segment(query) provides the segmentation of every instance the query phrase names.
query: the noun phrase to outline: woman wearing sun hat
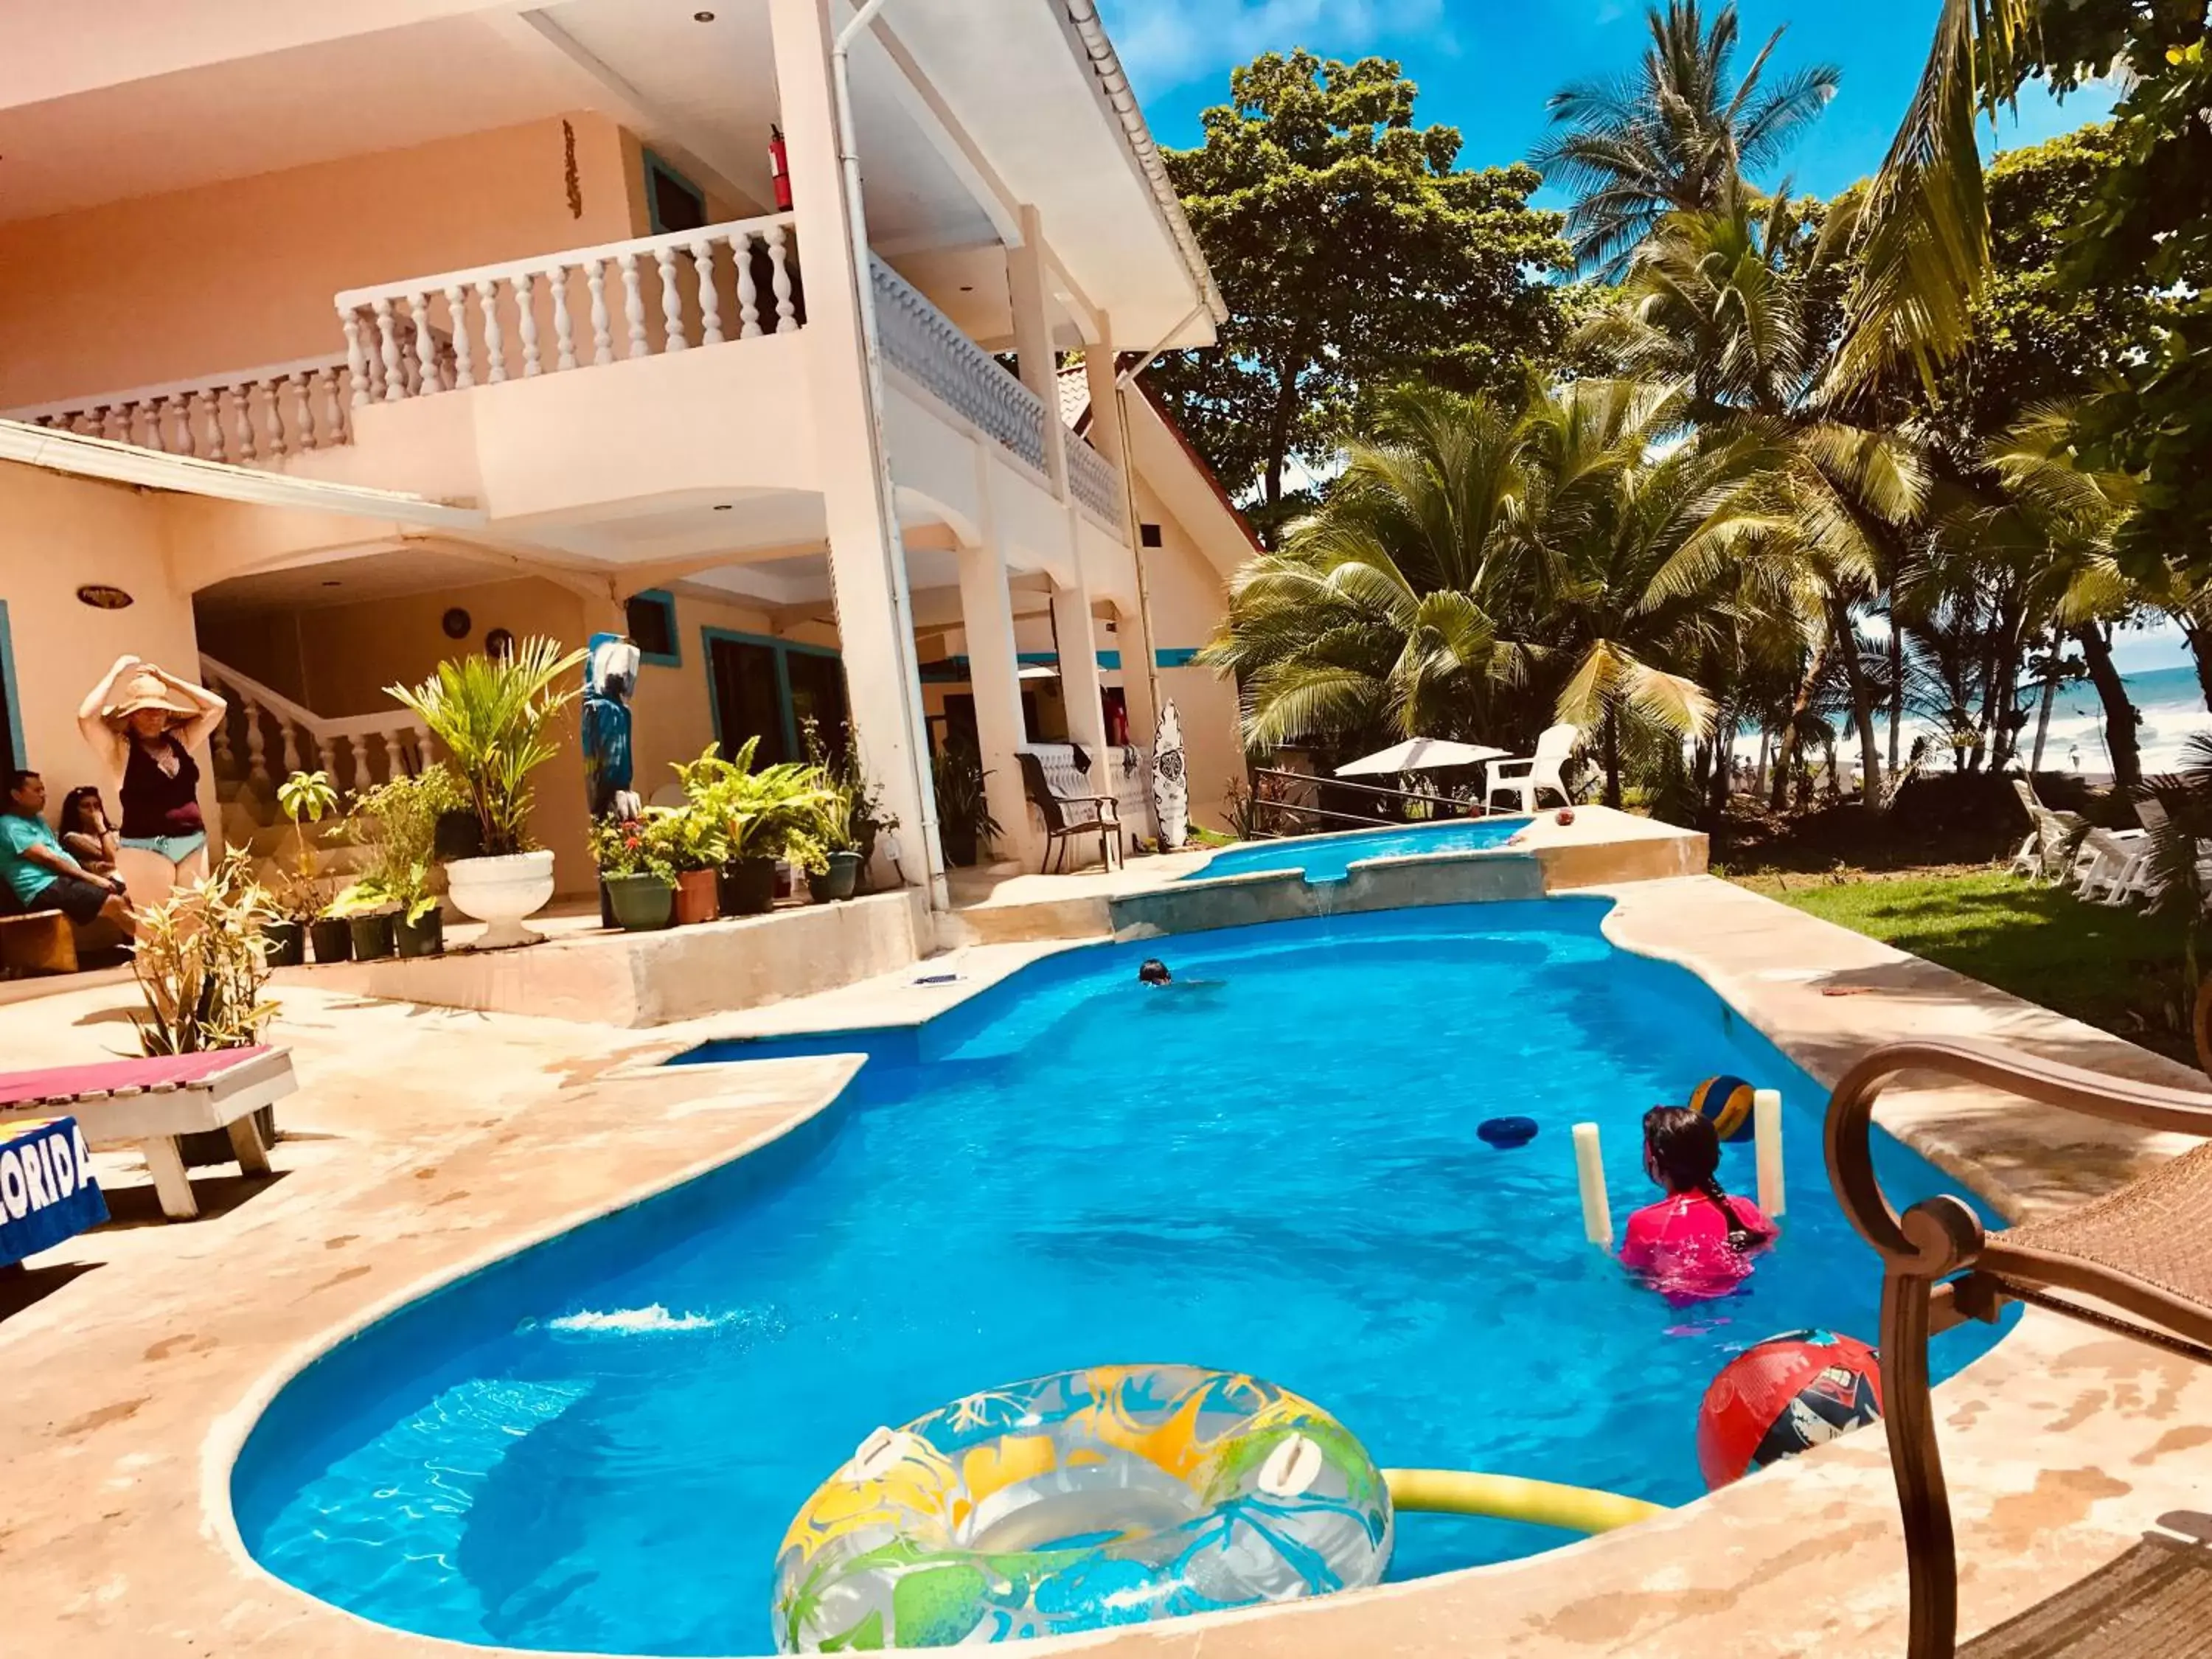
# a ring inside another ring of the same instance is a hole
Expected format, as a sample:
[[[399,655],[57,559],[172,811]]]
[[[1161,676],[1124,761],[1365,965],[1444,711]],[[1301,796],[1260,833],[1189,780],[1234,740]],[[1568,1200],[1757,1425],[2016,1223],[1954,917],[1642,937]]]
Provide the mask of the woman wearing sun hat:
[[[206,828],[198,799],[201,772],[191,751],[204,744],[227,713],[223,699],[135,656],[125,655],[89,693],[78,712],[79,729],[118,783],[121,810],[117,866],[135,906],[162,903],[175,886],[204,879],[208,869]]]

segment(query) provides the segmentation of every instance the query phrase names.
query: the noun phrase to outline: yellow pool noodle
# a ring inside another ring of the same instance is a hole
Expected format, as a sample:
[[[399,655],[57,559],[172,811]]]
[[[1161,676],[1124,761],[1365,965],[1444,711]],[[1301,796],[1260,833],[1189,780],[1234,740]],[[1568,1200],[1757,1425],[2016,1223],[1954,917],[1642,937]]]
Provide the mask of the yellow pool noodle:
[[[1480,1516],[1556,1527],[1586,1534],[1606,1532],[1666,1512],[1665,1506],[1619,1494],[1541,1480],[1462,1471],[1392,1468],[1382,1471],[1395,1508],[1404,1511]]]

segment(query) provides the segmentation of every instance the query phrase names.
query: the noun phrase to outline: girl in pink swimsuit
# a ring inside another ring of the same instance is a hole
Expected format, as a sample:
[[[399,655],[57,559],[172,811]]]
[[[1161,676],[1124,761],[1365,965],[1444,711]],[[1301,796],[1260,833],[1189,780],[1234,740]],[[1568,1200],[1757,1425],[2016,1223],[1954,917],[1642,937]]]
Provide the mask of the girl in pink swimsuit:
[[[1772,1242],[1778,1229],[1750,1200],[1726,1194],[1716,1179],[1721,1143],[1712,1125],[1692,1109],[1662,1105],[1650,1109],[1644,1117],[1645,1171],[1668,1195],[1630,1216],[1620,1255],[1622,1262],[1676,1306],[1728,1295],[1753,1271],[1752,1255]]]

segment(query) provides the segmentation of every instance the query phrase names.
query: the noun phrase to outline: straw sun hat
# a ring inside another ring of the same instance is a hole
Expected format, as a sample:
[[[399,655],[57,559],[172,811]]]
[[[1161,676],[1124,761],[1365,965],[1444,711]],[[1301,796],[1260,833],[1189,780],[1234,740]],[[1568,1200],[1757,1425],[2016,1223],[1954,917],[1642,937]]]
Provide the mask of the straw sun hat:
[[[102,720],[113,724],[120,723],[139,710],[155,708],[182,720],[189,720],[197,711],[191,703],[151,671],[143,668],[128,676],[112,701],[100,711]]]

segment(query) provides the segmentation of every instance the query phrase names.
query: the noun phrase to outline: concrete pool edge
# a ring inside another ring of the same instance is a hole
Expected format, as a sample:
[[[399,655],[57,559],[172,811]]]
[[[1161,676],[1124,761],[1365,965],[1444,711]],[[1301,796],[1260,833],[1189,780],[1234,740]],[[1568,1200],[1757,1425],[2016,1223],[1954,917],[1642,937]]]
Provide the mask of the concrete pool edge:
[[[1334,1655],[1358,1646],[1402,1656],[1463,1655],[1470,1630],[1492,1632],[1496,1651],[1529,1656],[1804,1651],[1871,1656],[1896,1650],[1904,1586],[1882,1446],[1862,1435],[1644,1526],[1535,1558],[1314,1603],[1054,1642],[1053,1647],[1210,1659]],[[28,1632],[46,1615],[56,1635],[40,1651],[64,1656],[180,1650],[364,1656],[484,1654],[501,1650],[406,1635],[356,1618],[288,1587],[272,1606],[273,1578],[218,1549],[201,1492],[165,1472],[204,1449],[210,1423],[241,1412],[252,1380],[213,1375],[220,1358],[131,1383],[153,1322],[64,1334],[70,1345],[109,1356],[93,1389],[60,1396],[39,1364],[45,1333],[0,1332],[18,1369],[18,1419],[47,1419],[52,1450],[21,1443],[9,1458],[23,1492],[71,1487],[44,1540],[27,1516],[11,1608]],[[2212,1422],[2212,1389],[2190,1366],[2031,1314],[2003,1346],[1939,1390],[1961,1523],[1968,1629],[1981,1628],[2120,1550],[2160,1508],[2184,1507],[2212,1470],[2183,1424]],[[1629,937],[1674,942],[1701,979],[1814,1077],[1830,1078],[1848,1052],[1901,1032],[1900,1014],[2136,1074],[2174,1077],[2181,1067],[1709,879],[1621,888]],[[320,1352],[387,1305],[401,1305],[527,1244],[681,1183],[681,1169],[719,1168],[766,1139],[755,1132],[712,1152],[703,1136],[651,1180],[608,1178],[579,1201],[556,1198],[501,1243],[477,1240],[404,1283],[317,1293],[316,1303],[343,1302],[295,1346]],[[2015,1133],[2021,1156],[2005,1166],[1979,1118],[1989,1106],[1947,1091],[1898,1132],[1930,1157],[1957,1145],[2005,1171],[2025,1202],[2081,1196],[2081,1159],[2052,1169],[2051,1150],[2081,1143]],[[401,1226],[425,1201],[401,1169],[386,1180],[316,1185],[255,1231],[255,1249],[324,1249],[348,1225]],[[218,1308],[186,1309],[192,1328],[218,1334],[250,1329],[289,1287],[254,1280]],[[513,1121],[525,1156],[555,1157],[575,1144],[569,1104],[556,1097]],[[153,1519],[111,1532],[98,1482],[101,1452]],[[132,1392],[165,1394],[162,1436],[134,1431]],[[2085,1160],[2106,1177],[2159,1149],[2136,1146]],[[1869,995],[1822,999],[1820,980],[1876,981]],[[2028,1452],[2043,1430],[2078,1419],[2045,1457]],[[118,1534],[131,1540],[127,1559],[102,1551]],[[646,1065],[650,1054],[629,1041],[622,1052]]]

